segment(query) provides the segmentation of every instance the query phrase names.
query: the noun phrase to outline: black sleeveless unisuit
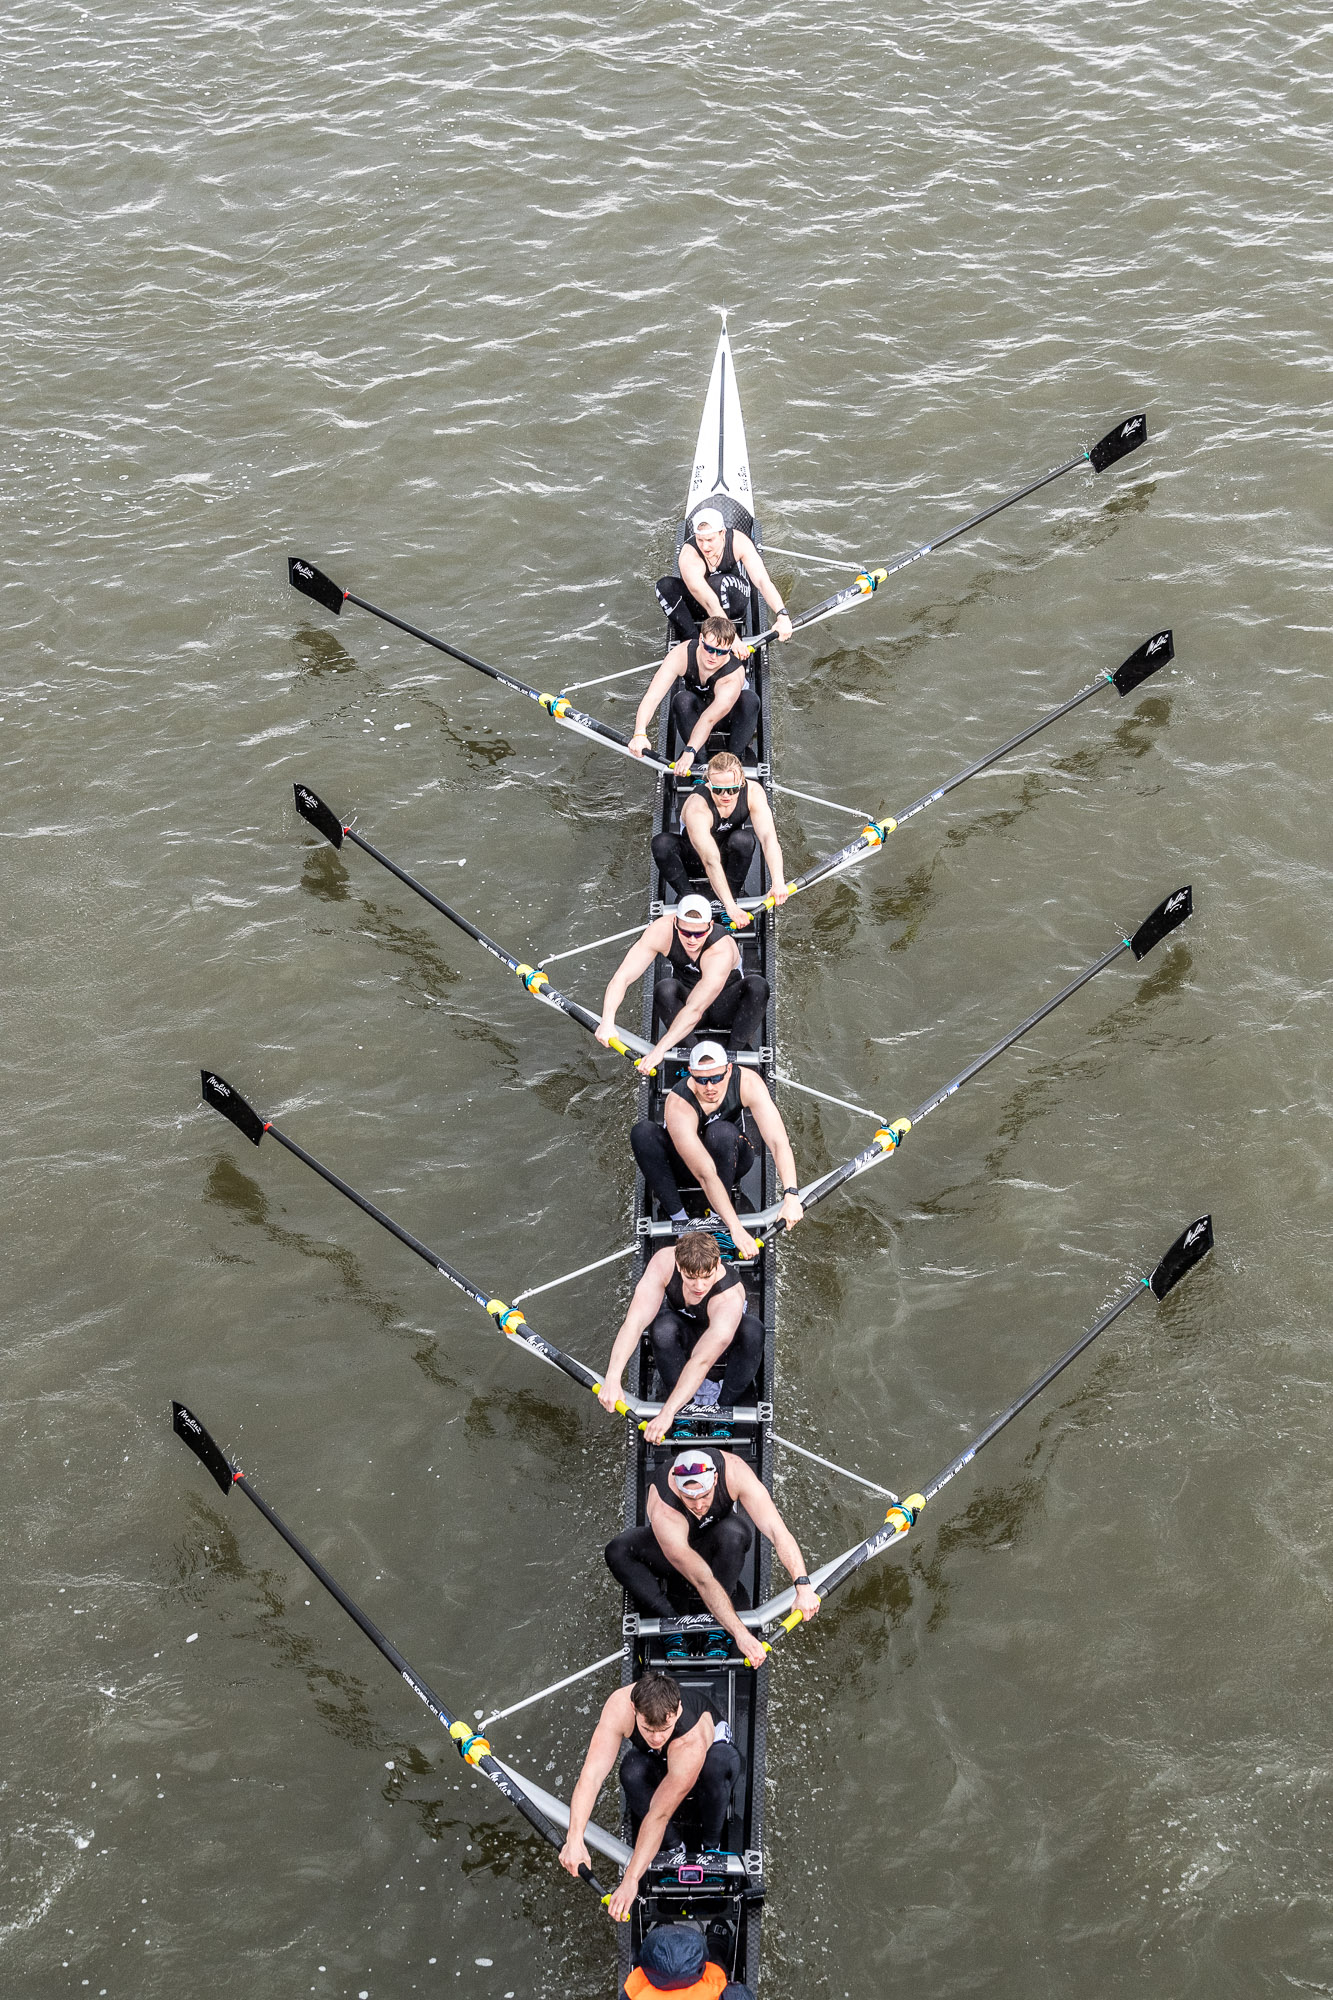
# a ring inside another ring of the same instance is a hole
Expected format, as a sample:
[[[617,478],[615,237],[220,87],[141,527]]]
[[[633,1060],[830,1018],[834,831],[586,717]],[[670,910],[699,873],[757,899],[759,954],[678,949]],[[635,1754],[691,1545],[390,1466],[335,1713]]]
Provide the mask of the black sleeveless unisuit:
[[[728,927],[714,922],[707,940],[702,946],[697,960],[691,958],[673,927],[672,941],[666,957],[678,982],[690,991],[702,977],[701,961],[704,954],[721,939],[729,939],[733,936]],[[739,949],[737,949],[736,961],[724,984],[728,985],[740,975]]]
[[[707,1326],[710,1305],[713,1300],[737,1285],[743,1285],[742,1273],[735,1264],[723,1268],[709,1290],[697,1304],[691,1305],[685,1301],[680,1270],[674,1270],[665,1290],[665,1302],[677,1315],[693,1327],[701,1329]]]
[[[721,1102],[716,1109],[707,1112],[690,1087],[688,1078],[683,1078],[672,1086],[671,1094],[684,1099],[696,1114],[698,1136],[702,1138],[707,1127],[721,1119],[736,1125],[745,1133],[745,1114],[740,1094],[740,1069],[733,1065],[727,1088]]]

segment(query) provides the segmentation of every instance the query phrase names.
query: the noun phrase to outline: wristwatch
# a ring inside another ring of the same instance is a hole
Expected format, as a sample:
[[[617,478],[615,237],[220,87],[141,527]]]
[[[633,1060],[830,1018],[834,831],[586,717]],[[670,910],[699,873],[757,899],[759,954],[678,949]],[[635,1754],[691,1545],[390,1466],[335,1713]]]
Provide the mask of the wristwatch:
[[[792,1196],[799,1195],[799,1186],[792,1185],[780,1187],[780,1193],[784,1196]]]
[[[811,1587],[811,1581],[808,1575],[800,1575],[793,1579],[794,1585],[798,1587],[804,1586]]]

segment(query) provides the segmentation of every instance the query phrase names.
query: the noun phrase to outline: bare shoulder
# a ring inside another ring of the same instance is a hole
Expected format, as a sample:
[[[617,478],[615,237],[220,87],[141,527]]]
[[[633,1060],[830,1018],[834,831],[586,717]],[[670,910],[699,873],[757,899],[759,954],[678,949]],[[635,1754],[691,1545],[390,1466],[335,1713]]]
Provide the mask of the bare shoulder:
[[[688,642],[681,641],[667,651],[662,662],[662,668],[669,668],[677,675],[683,674],[687,666]]]
[[[631,1735],[634,1725],[634,1713],[630,1690],[627,1686],[615,1690],[604,1704],[599,1720],[600,1725],[614,1730],[621,1736]]]
[[[750,1108],[771,1104],[772,1098],[765,1081],[757,1067],[745,1066],[740,1068],[738,1087],[742,1103]]]
[[[745,1461],[732,1453],[720,1452],[728,1490],[733,1499],[744,1499],[749,1492],[757,1487],[761,1493],[765,1490]]]
[[[737,526],[732,532],[732,541],[733,551],[743,559],[756,557],[758,552],[752,538]]]
[[[674,1269],[675,1259],[675,1244],[669,1244],[654,1254],[645,1268],[643,1279],[651,1279],[664,1288],[669,1281]]]
[[[671,914],[666,912],[651,921],[642,934],[640,943],[650,948],[653,952],[664,956],[668,954],[674,937],[674,920]]]

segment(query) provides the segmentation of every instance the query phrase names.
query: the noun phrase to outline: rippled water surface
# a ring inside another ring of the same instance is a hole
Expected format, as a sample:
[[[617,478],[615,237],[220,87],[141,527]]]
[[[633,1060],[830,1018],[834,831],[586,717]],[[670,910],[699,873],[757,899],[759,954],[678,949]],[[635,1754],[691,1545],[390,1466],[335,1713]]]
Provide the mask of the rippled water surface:
[[[783,651],[775,664],[781,776],[866,810],[897,808],[1171,624],[1175,666],[1124,702],[1100,697],[783,917],[782,1054],[795,1076],[891,1115],[913,1106],[1186,880],[1199,916],[1141,969],[1123,961],[939,1113],[896,1161],[816,1212],[785,1253],[779,1379],[784,1432],[901,1489],[921,1483],[1208,1207],[1219,1250],[1180,1293],[1134,1310],[773,1665],[765,1992],[777,1997],[1333,1994],[1328,1725],[1328,1064],[1329,22],[1314,6],[714,6],[93,7],[21,1],[6,18],[3,338],[5,1155],[3,1988],[14,1995],[611,1995],[610,1929],[239,1496],[226,1502],[169,1433],[169,1398],[184,1396],[421,1671],[465,1714],[506,1704],[613,1645],[618,1604],[599,1555],[622,1505],[618,1440],[592,1402],[500,1341],[488,1321],[271,1144],[257,1154],[196,1101],[206,1063],[406,1223],[506,1297],[628,1240],[628,1076],[368,862],[321,847],[290,808],[300,778],[509,945],[540,954],[635,920],[645,876],[648,782],[492,684],[352,611],[339,624],[286,588],[284,556],[300,549],[350,587],[549,687],[652,658],[660,633],[648,582],[669,553],[717,324],[728,306],[763,521],[797,606],[837,583],[812,557],[869,562],[925,539],[1146,407],[1151,447],[1100,479],[1077,473]],[[497,1749],[567,1789],[603,1682],[496,1726]],[[828,1556],[876,1520],[856,1488],[787,1458],[778,1495],[808,1552]],[[590,1361],[604,1357],[624,1294],[615,1271],[533,1305],[535,1324]],[[864,1120],[787,1096],[799,1164],[810,1172],[864,1143]],[[845,838],[852,822],[786,802],[782,838],[801,865]],[[607,955],[560,970],[595,1003]]]

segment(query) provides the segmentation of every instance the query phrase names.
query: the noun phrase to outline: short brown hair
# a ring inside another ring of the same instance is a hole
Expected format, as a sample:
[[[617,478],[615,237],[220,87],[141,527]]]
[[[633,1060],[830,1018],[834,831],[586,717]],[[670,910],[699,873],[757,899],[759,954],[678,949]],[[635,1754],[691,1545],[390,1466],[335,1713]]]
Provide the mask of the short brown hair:
[[[719,646],[732,647],[737,637],[737,628],[733,621],[725,616],[716,615],[706,618],[700,628],[699,636]]]
[[[683,1705],[681,1690],[675,1679],[664,1673],[649,1670],[635,1682],[630,1690],[632,1705],[637,1715],[652,1728],[661,1728]]]
[[[744,782],[744,770],[740,760],[735,754],[729,751],[722,751],[710,758],[705,772],[709,779],[734,774],[738,781]]]
[[[716,1237],[708,1230],[693,1231],[679,1239],[675,1247],[675,1261],[678,1270],[684,1275],[696,1278],[706,1275],[720,1260],[720,1250]]]

